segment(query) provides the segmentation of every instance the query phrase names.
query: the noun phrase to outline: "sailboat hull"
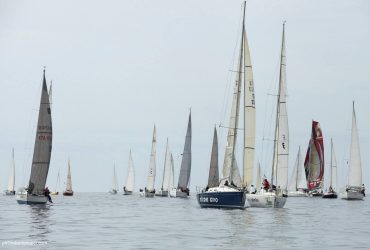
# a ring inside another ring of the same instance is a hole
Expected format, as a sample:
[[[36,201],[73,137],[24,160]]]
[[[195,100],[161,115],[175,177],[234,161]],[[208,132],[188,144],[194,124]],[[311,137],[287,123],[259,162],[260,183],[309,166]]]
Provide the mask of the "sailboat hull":
[[[288,197],[308,197],[308,193],[301,191],[297,190],[299,191],[289,191],[288,193]]]
[[[160,190],[154,194],[156,195],[154,196],[167,197],[168,197],[169,193],[168,191],[164,190]]]
[[[111,194],[117,194],[119,192],[117,190],[113,189],[108,192]]]
[[[321,197],[323,196],[323,192],[318,190],[311,190],[311,192],[310,190],[308,194],[309,196],[310,197]]]
[[[15,191],[11,191],[7,190],[4,192],[4,195],[9,196],[14,196],[15,195]]]
[[[245,209],[245,206],[246,196],[244,191],[234,190],[236,191],[208,191],[202,192],[197,194],[197,201],[201,208],[211,208],[234,209]]]
[[[153,198],[155,194],[155,192],[154,191],[150,192],[146,191],[144,194],[144,197],[151,198]]]
[[[350,190],[343,192],[340,194],[341,199],[352,200],[363,200],[364,196],[364,194],[358,191]]]
[[[16,199],[19,205],[20,204],[26,204],[30,205],[35,204],[46,204],[47,202],[47,198],[46,196],[36,195],[31,195],[27,193],[19,193],[21,194],[17,194]]]
[[[123,195],[132,195],[133,191],[123,190]]]
[[[260,192],[262,193],[252,194],[247,194],[246,197],[248,203],[251,207],[268,208],[282,208],[284,207],[288,197],[277,195],[273,192]]]
[[[73,191],[64,191],[63,194],[63,196],[73,196],[74,192],[73,194]]]
[[[337,197],[337,193],[333,192],[327,192],[329,193],[324,193],[322,197],[322,198],[329,199],[336,199]]]

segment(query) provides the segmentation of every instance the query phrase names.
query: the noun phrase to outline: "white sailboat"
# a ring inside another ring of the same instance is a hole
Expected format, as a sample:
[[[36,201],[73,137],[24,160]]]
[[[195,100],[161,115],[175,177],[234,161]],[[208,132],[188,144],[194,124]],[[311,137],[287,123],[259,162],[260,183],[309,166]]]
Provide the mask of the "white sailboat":
[[[132,156],[131,151],[130,149],[129,158],[128,167],[128,171],[126,183],[126,186],[123,187],[123,194],[126,195],[130,195],[133,193],[134,187],[134,179],[135,181],[134,168]]]
[[[146,197],[154,197],[155,191],[154,184],[155,186],[156,166],[156,129],[154,125],[152,142],[150,158],[150,161],[148,171],[147,184],[144,190],[141,190],[140,194]]]
[[[240,49],[239,53],[237,75],[235,83],[233,98],[230,116],[229,127],[223,167],[223,177],[218,186],[212,188],[200,190],[197,195],[198,204],[203,208],[211,207],[214,208],[229,208],[244,209],[246,193],[247,188],[252,184],[252,178],[254,158],[255,148],[254,150],[255,140],[255,101],[253,75],[249,49],[245,27],[245,12],[246,2],[244,2]],[[241,97],[241,89],[244,81],[244,103],[243,107],[244,115],[244,131],[243,167],[243,180],[240,175],[235,155],[239,121],[239,116]]]
[[[56,182],[55,191],[51,192],[51,195],[59,195],[59,192],[56,190],[58,190],[58,186],[60,181],[60,170],[58,170],[58,173]]]
[[[352,124],[350,156],[349,166],[348,181],[345,191],[340,194],[342,199],[353,200],[362,200],[365,196],[365,189],[364,185],[362,181],[362,174],[361,159],[360,150],[359,139],[356,120],[355,108],[353,102]]]
[[[7,190],[5,190],[5,195],[9,196],[11,195],[15,195],[15,168],[14,151],[14,147],[12,150],[12,157],[11,170],[9,178]]]
[[[165,160],[164,164],[163,177],[161,189],[156,191],[155,195],[158,196],[168,197],[169,193],[171,186],[170,187],[171,183],[172,167],[171,155],[168,144],[168,140],[167,138],[166,147]]]
[[[175,185],[174,182],[174,162],[172,153],[170,154],[171,160],[171,170],[169,184],[169,190],[173,190],[175,186],[173,185]]]
[[[180,170],[178,183],[177,188],[174,188],[170,190],[170,197],[175,197],[186,198],[188,197],[190,192],[189,189],[190,180],[191,166],[191,141],[192,137],[191,120],[191,113],[190,111],[189,117],[186,135],[185,140],[184,151],[183,149],[182,160]]]
[[[68,171],[67,175],[66,188],[64,192],[63,193],[64,196],[73,196],[74,193],[72,187],[71,173],[70,166],[70,159],[68,159]]]
[[[289,145],[289,140],[288,117],[286,106],[286,64],[285,41],[285,21],[283,25],[282,46],[281,50],[280,71],[279,87],[277,101],[276,118],[273,161],[271,180],[271,187],[269,188],[263,189],[259,192],[255,194],[247,194],[247,201],[251,207],[258,207],[267,208],[265,207],[281,208],[285,205],[287,198],[288,161]]]
[[[116,173],[115,166],[114,164],[113,174],[112,185],[112,189],[108,192],[111,194],[117,194],[119,189],[117,178]]]
[[[32,164],[31,173],[28,186],[26,189],[18,193],[16,199],[19,204],[45,204],[48,198],[45,194],[45,186],[47,178],[50,162],[52,146],[52,125],[51,112],[48,93],[45,76],[45,70],[44,68],[43,77],[43,81],[40,101],[40,105],[38,119],[35,143]]]
[[[288,196],[291,197],[306,197],[308,196],[307,189],[307,184],[305,175],[304,168],[303,160],[301,152],[301,148],[299,146],[299,148],[293,171],[288,185]]]
[[[333,142],[331,138],[331,151],[330,174],[330,185],[328,191],[323,194],[323,198],[337,198],[337,191],[336,193],[337,185],[337,164],[335,155],[334,151]]]

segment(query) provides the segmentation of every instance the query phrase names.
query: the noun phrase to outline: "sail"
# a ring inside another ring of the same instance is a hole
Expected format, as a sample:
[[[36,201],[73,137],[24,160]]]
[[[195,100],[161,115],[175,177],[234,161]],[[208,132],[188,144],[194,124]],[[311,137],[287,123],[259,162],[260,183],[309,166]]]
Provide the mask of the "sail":
[[[68,171],[67,176],[66,187],[66,191],[71,191],[73,190],[72,187],[71,173],[70,166],[70,161],[68,158]]]
[[[186,135],[184,148],[182,156],[182,160],[181,164],[179,177],[178,184],[178,188],[180,189],[184,189],[188,188],[190,178],[191,166],[191,114],[190,112],[188,122],[187,131]]]
[[[134,168],[132,156],[131,151],[131,149],[129,155],[128,167],[128,171],[126,183],[126,187],[125,185],[127,191],[133,191],[134,189]]]
[[[28,193],[37,194],[43,195],[47,178],[49,167],[51,155],[52,143],[52,127],[51,112],[48,93],[45,76],[45,70],[44,70],[39,112],[36,135],[32,165],[28,188]]]
[[[60,170],[59,168],[56,182],[55,191],[56,193],[58,189],[58,185],[60,180]]]
[[[258,192],[261,188],[262,184],[261,173],[261,169],[260,162],[258,162],[257,172],[256,177],[256,189]]]
[[[250,55],[249,47],[244,25],[243,21],[244,51],[244,127],[244,157],[243,180],[243,187],[249,187],[253,182],[253,171],[255,148],[256,121],[255,99],[254,88],[253,74]]]
[[[277,113],[275,133],[275,139],[273,169],[273,174],[272,183],[276,185],[276,187],[285,190],[287,189],[288,179],[288,165],[289,143],[289,138],[288,117],[286,105],[286,94],[287,90],[286,81],[286,63],[285,40],[285,23],[283,26],[282,45],[281,49],[280,72],[279,87],[277,107]]]
[[[11,168],[11,172],[8,183],[8,187],[7,190],[10,191],[15,191],[15,168],[14,151],[14,147],[12,150],[12,159]]]
[[[325,166],[324,159],[324,149],[323,136],[321,128],[319,122],[315,121],[312,121],[312,130],[311,137],[306,155],[304,164],[306,176],[307,184],[309,190],[317,189],[321,189],[323,187],[324,167]]]
[[[307,189],[307,184],[304,171],[304,167],[301,152],[300,146],[299,148],[294,166],[289,183],[288,188],[289,191],[296,191],[299,189]]]
[[[170,180],[169,185],[170,189],[174,188],[174,162],[172,153],[170,154],[171,160],[171,169]]]
[[[335,192],[337,188],[337,165],[336,158],[335,154],[332,139],[331,142],[331,166],[330,181],[330,185]]]
[[[163,175],[162,188],[162,190],[167,191],[169,191],[171,187],[170,185],[170,181],[172,172],[171,167],[172,167],[171,156],[171,155],[168,144],[168,140],[167,138],[166,149],[165,158]]]
[[[118,190],[119,188],[117,179],[115,165],[114,167],[113,176],[112,185],[112,189],[114,190]]]
[[[352,124],[351,137],[350,155],[349,170],[348,185],[351,186],[358,187],[362,186],[362,172],[361,161],[360,150],[359,139],[356,121],[356,116],[355,112],[354,103],[353,104]]]
[[[149,167],[148,173],[147,184],[147,190],[151,192],[154,191],[155,180],[156,170],[156,129],[154,125],[151,151]]]
[[[209,171],[208,184],[207,186],[210,188],[212,187],[216,187],[219,185],[219,181],[218,162],[218,144],[217,131],[215,126],[214,131],[213,142],[212,147],[211,158]]]
[[[49,87],[49,96],[50,108],[52,108],[52,80]]]

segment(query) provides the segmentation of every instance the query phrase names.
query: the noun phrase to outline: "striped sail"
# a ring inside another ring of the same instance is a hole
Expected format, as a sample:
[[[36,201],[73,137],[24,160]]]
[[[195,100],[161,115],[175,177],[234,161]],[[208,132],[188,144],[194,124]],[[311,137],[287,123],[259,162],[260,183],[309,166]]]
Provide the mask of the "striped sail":
[[[213,141],[212,148],[211,157],[209,173],[208,182],[208,186],[209,188],[213,187],[217,187],[219,184],[219,180],[218,161],[218,144],[217,131],[215,126],[214,131]]]
[[[156,130],[155,126],[154,126],[151,151],[150,157],[150,160],[148,172],[147,185],[146,187],[149,192],[153,192],[154,190],[155,181],[156,169]]]
[[[32,165],[28,188],[28,193],[41,195],[43,194],[47,178],[49,167],[51,155],[52,145],[52,125],[51,112],[48,92],[46,82],[45,75],[45,71],[44,69],[43,81],[41,95],[39,112],[36,135]]]
[[[191,124],[191,114],[190,112],[188,122],[187,131],[185,139],[185,143],[183,152],[182,156],[182,160],[181,164],[179,177],[178,184],[178,189],[184,189],[188,188],[190,179],[191,167],[191,141],[192,137]]]

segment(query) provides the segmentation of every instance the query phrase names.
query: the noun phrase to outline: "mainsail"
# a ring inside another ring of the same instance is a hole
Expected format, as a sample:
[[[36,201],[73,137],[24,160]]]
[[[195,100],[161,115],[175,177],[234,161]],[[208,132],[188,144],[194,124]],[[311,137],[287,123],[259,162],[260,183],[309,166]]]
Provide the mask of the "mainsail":
[[[337,188],[337,165],[336,158],[333,145],[333,141],[331,139],[331,164],[330,162],[331,167],[330,178],[330,186],[335,192]]]
[[[260,162],[258,162],[257,172],[256,177],[256,191],[259,191],[261,188],[262,184],[261,173],[261,169]]]
[[[362,174],[361,159],[359,141],[358,131],[357,127],[355,110],[354,103],[353,104],[352,124],[351,137],[351,144],[350,155],[349,170],[348,185],[354,187],[358,187],[362,186]]]
[[[215,126],[214,131],[213,141],[212,148],[211,157],[209,173],[208,181],[208,185],[206,185],[210,188],[212,187],[216,187],[219,185],[219,181],[218,162],[218,144],[217,131]]]
[[[66,187],[66,191],[71,191],[73,190],[72,187],[71,173],[70,166],[70,159],[68,159],[68,171],[67,176]]]
[[[323,188],[324,168],[325,164],[324,163],[324,147],[323,136],[321,128],[319,122],[315,121],[312,121],[312,130],[311,137],[306,155],[304,164],[308,189],[310,190]]]
[[[9,192],[15,191],[15,168],[14,151],[14,147],[12,150],[12,158],[11,169],[11,173],[9,178],[7,191],[11,191]]]
[[[129,155],[128,168],[128,172],[127,176],[126,187],[125,185],[127,191],[133,191],[134,189],[134,168],[132,156],[131,151],[131,149]]]
[[[118,190],[119,188],[117,179],[115,165],[114,166],[114,170],[112,184],[112,189],[114,190]]]
[[[147,187],[146,187],[149,192],[153,192],[154,190],[155,181],[156,169],[156,129],[154,125],[151,151],[149,167],[147,182]]]
[[[297,155],[297,157],[295,163],[289,183],[288,190],[291,191],[298,191],[298,189],[307,189],[307,184],[304,171],[304,166],[300,146]]]
[[[45,74],[45,70],[44,70],[40,104],[39,112],[36,135],[32,165],[28,188],[28,193],[41,195],[43,194],[47,178],[50,162],[52,146],[52,127],[51,112],[48,92],[46,83]]]
[[[192,135],[191,128],[191,114],[190,112],[188,122],[187,131],[185,139],[185,143],[183,152],[182,156],[182,160],[181,164],[179,177],[178,184],[178,189],[184,189],[188,188],[189,183],[190,179],[191,165],[191,139]]]
[[[162,188],[163,191],[169,191],[171,187],[171,178],[172,172],[171,167],[172,169],[171,155],[168,144],[168,140],[167,138],[166,149],[165,158],[163,175]]]
[[[170,154],[171,160],[171,169],[170,180],[169,185],[170,189],[174,188],[174,162],[172,153]]]

